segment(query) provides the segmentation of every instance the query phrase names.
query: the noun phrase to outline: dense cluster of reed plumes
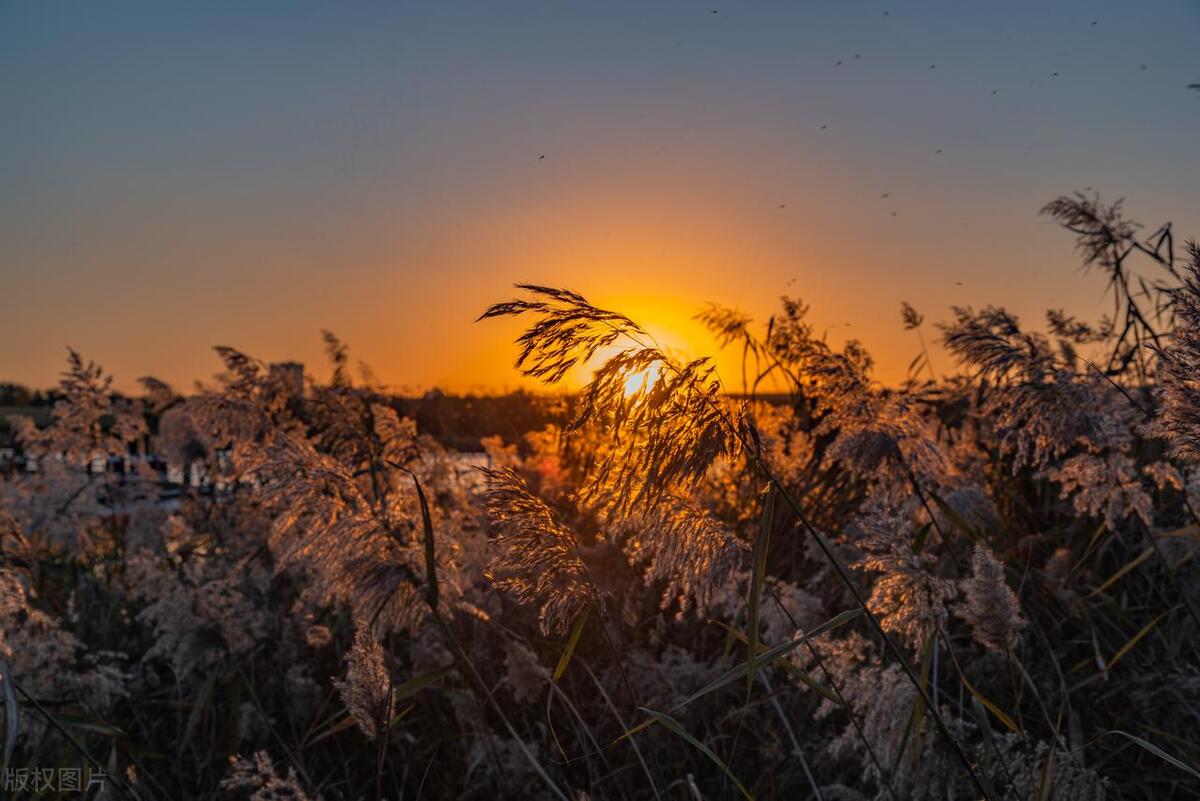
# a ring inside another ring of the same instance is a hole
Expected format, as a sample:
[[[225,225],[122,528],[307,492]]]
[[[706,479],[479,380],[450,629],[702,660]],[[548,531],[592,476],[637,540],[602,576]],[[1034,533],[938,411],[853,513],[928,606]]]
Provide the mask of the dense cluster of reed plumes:
[[[928,356],[924,314],[905,302],[896,322],[920,352],[903,386],[881,386],[863,347],[820,337],[796,298],[763,324],[719,304],[698,314],[722,345],[743,354],[740,386],[725,386],[708,359],[678,359],[635,321],[563,289],[519,284],[520,297],[481,314],[524,320],[516,369],[551,386],[604,352],[588,386],[554,405],[556,423],[514,440],[485,436],[477,458],[447,449],[401,413],[367,371],[354,375],[345,345],[326,334],[332,376],[302,386],[238,350],[218,348],[225,372],[187,396],[149,378],[140,399],[114,395],[102,370],[72,351],[51,419],[13,423],[28,468],[6,467],[0,487],[0,680],[5,768],[78,766],[103,774],[106,798],[396,799],[421,798],[686,799],[757,798],[1093,801],[1200,797],[1200,331],[1200,249],[1176,246],[1169,225],[1144,238],[1117,206],[1076,194],[1043,209],[1076,236],[1085,264],[1108,279],[1115,307],[1094,323],[1051,310],[1041,331],[1000,308],[955,308],[935,331],[959,368],[938,376]],[[147,453],[196,477],[169,499]],[[56,797],[55,793],[13,788],[6,797]]]

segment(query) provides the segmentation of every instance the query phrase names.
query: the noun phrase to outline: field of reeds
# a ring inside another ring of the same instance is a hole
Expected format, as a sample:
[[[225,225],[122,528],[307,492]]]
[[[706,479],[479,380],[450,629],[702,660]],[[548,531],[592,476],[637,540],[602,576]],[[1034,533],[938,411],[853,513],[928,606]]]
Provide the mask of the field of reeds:
[[[0,672],[5,798],[220,799],[826,799],[1087,801],[1200,797],[1200,249],[1176,240],[1171,226],[1140,228],[1098,197],[1073,194],[1046,205],[1113,304],[1086,321],[1052,310],[1036,325],[994,307],[897,311],[896,330],[910,329],[918,355],[903,386],[881,386],[859,344],[829,342],[811,327],[803,301],[787,297],[768,321],[713,304],[698,316],[743,363],[737,385],[721,384],[709,359],[686,361],[662,349],[636,321],[563,288],[522,285],[477,320],[517,316],[516,370],[551,390],[529,415],[550,423],[515,435],[485,437],[475,458],[446,447],[355,367],[346,345],[327,333],[328,371],[301,387],[243,352],[220,347],[221,378],[188,395],[147,377],[141,397],[115,396],[104,370],[72,351],[50,416],[10,419],[16,448],[0,474]],[[600,353],[591,382],[576,394],[552,393],[564,375]],[[939,343],[957,362],[952,375],[936,376],[923,343]]]

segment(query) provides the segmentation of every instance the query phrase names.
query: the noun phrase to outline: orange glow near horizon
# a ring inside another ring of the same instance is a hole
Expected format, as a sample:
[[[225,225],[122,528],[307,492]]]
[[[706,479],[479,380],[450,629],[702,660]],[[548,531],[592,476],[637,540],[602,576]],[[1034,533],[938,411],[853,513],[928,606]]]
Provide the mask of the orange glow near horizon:
[[[722,348],[694,317],[710,300],[751,313],[759,333],[786,293],[811,306],[811,324],[836,347],[856,337],[876,359],[878,380],[898,383],[921,344],[900,325],[899,301],[910,299],[933,324],[951,304],[994,301],[1025,317],[1040,316],[1042,302],[1085,318],[1094,316],[1094,278],[1074,270],[1069,241],[1047,232],[1062,248],[1043,300],[1024,296],[1001,247],[980,252],[966,269],[947,275],[906,272],[896,265],[938,262],[937,248],[970,245],[973,235],[965,230],[933,234],[939,219],[932,205],[910,212],[920,220],[880,224],[887,237],[862,237],[858,229],[862,207],[830,168],[797,159],[790,182],[813,187],[810,199],[791,192],[786,209],[761,200],[765,178],[712,165],[703,148],[694,145],[650,161],[583,153],[570,165],[538,163],[533,178],[527,165],[461,197],[461,207],[412,209],[404,196],[375,199],[381,209],[398,210],[395,225],[384,215],[355,221],[359,233],[345,240],[257,239],[228,221],[229,235],[179,250],[154,232],[172,230],[162,209],[143,209],[146,231],[132,260],[121,246],[91,254],[96,270],[127,270],[144,300],[138,329],[171,331],[171,336],[131,337],[127,327],[78,313],[80,309],[103,310],[120,282],[89,292],[87,280],[70,281],[63,300],[28,317],[29,304],[17,308],[12,324],[20,347],[5,355],[3,379],[45,388],[56,382],[68,344],[105,367],[121,391],[138,392],[137,376],[153,375],[184,391],[221,370],[211,346],[230,345],[266,362],[297,360],[316,381],[330,374],[319,332],[326,327],[349,345],[352,364],[366,363],[389,391],[416,395],[434,387],[455,394],[496,394],[514,390],[575,392],[590,380],[594,365],[573,369],[560,386],[546,387],[513,369],[517,338],[528,320],[473,321],[489,304],[517,296],[513,282],[522,281],[576,290],[597,306],[625,314],[647,329],[666,352],[682,361],[710,357],[728,392],[743,392],[740,347]],[[1024,272],[1044,281],[1046,267],[1031,260]],[[32,261],[20,280],[40,274]],[[767,379],[760,392],[784,389]],[[179,298],[180,281],[187,281],[187,299]],[[935,364],[948,362],[934,345]]]

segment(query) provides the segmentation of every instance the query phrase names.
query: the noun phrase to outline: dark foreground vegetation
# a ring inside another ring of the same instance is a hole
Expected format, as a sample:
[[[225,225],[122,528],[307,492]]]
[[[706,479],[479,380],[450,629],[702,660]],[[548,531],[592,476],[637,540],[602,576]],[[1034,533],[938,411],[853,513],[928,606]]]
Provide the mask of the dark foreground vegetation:
[[[565,290],[531,286],[482,314],[523,318],[517,369],[550,385],[601,348],[621,347],[571,401],[548,399],[394,401],[351,371],[346,347],[329,336],[330,376],[297,390],[247,354],[219,347],[225,373],[187,397],[150,378],[139,397],[114,396],[101,369],[75,354],[41,420],[10,416],[14,444],[29,461],[5,470],[0,488],[0,679],[5,715],[4,754],[9,798],[78,797],[29,782],[32,768],[82,768],[111,799],[553,798],[558,799],[1155,799],[1200,797],[1200,568],[1200,252],[1164,226],[1147,235],[1098,198],[1075,195],[1044,209],[1075,237],[1085,266],[1110,286],[1112,310],[1086,322],[1049,310],[1044,328],[1029,328],[1000,308],[956,308],[935,328],[906,303],[898,320],[921,350],[904,387],[881,388],[856,342],[836,347],[814,332],[798,299],[761,324],[723,305],[706,308],[700,318],[745,360],[744,385],[723,387],[706,360],[686,362],[660,350],[638,323]],[[953,375],[936,375],[922,343],[935,335],[960,366]],[[149,454],[193,479],[168,494]],[[791,393],[767,403],[755,390],[769,377]]]

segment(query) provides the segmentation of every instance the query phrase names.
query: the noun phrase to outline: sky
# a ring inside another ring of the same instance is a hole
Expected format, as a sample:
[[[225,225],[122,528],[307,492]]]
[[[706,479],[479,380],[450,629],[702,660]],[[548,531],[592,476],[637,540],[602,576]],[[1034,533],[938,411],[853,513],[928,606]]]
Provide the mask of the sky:
[[[55,383],[69,345],[103,365],[124,389],[151,374],[185,389],[220,370],[212,345],[231,345],[266,361],[294,359],[323,376],[321,329],[333,330],[395,390],[499,391],[523,385],[513,368],[515,323],[473,321],[489,303],[510,298],[517,280],[567,287],[640,320],[668,346],[695,357],[717,348],[691,317],[709,301],[738,307],[765,322],[785,293],[810,304],[813,324],[836,344],[855,337],[875,355],[880,381],[900,381],[921,344],[900,322],[900,302],[912,302],[931,326],[955,305],[1002,305],[1035,325],[1050,306],[1093,319],[1106,309],[1103,277],[1079,270],[1072,239],[1037,210],[1057,195],[1091,187],[1152,229],[1170,219],[1182,238],[1200,235],[1200,91],[1200,2],[720,2],[162,3],[0,2],[0,378],[42,387]],[[935,371],[951,371],[950,357],[934,350]],[[737,358],[725,354],[718,364],[731,377]]]

